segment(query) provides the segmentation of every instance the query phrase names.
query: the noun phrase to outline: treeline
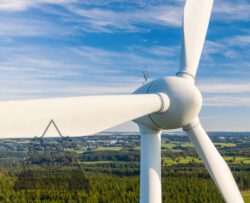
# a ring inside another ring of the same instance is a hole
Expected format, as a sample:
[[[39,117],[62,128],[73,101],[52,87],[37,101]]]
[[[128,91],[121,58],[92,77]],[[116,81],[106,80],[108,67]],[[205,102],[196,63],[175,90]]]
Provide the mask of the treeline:
[[[139,202],[139,185],[140,163],[140,151],[136,148],[132,150],[110,151],[89,151],[83,154],[81,153],[76,154],[77,164],[73,167],[72,163],[63,167],[58,167],[62,165],[46,165],[43,171],[39,171],[37,167],[32,162],[30,167],[19,163],[26,156],[28,152],[11,150],[8,147],[8,151],[0,151],[0,203],[27,203],[40,202],[45,203],[49,202],[60,203],[127,203]],[[162,156],[174,160],[175,164],[168,164],[162,165],[162,187],[163,203],[223,203],[222,198],[211,179],[207,171],[202,163],[189,162],[184,164],[178,163],[178,158],[183,157],[189,157],[198,158],[194,148],[180,144],[171,149],[163,145]],[[241,190],[250,190],[250,164],[244,163],[244,164],[229,162],[229,165],[232,170],[238,185]],[[249,138],[241,138],[244,140],[236,142],[237,147],[218,147],[220,151],[223,155],[239,157],[239,156],[250,157],[249,142]],[[181,136],[170,136],[165,139],[165,142],[178,141],[187,141],[187,137]],[[225,137],[225,142],[232,143],[237,139],[233,137]],[[219,137],[213,136],[212,139],[216,142],[220,141]],[[10,145],[3,145],[6,148]],[[20,145],[15,145],[17,149]]]
[[[64,190],[60,189],[56,190],[47,190],[43,188],[37,188],[33,190],[14,190],[13,188],[15,184],[16,178],[6,177],[2,177],[0,181],[0,201],[3,202],[18,203],[41,202],[63,202],[106,203],[134,203],[139,202],[139,177],[137,176],[128,177],[122,176],[122,177],[100,174],[94,174],[88,173],[87,176],[90,186],[89,191],[81,190]],[[214,186],[210,179],[201,179],[197,177],[172,177],[168,177],[163,177],[163,202],[170,203],[192,203],[209,202],[218,203],[223,202],[221,197]]]
[[[78,160],[82,162],[85,161],[104,161],[102,160],[111,161],[123,161],[130,162],[128,161],[139,162],[140,160],[140,151],[136,150],[137,151],[95,151],[87,153],[81,154],[83,155],[78,155]]]

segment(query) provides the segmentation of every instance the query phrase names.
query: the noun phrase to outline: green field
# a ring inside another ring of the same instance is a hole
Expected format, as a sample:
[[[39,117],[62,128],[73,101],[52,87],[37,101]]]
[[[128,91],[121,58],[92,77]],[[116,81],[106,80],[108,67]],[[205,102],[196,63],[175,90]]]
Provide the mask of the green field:
[[[47,156],[36,159],[34,163],[30,162],[28,167],[21,167],[20,158],[35,155],[32,153],[29,155],[28,141],[23,140],[5,141],[0,139],[0,202],[20,203],[33,202],[38,202],[45,203],[50,202],[61,203],[68,202],[107,203],[111,202],[130,203],[135,203],[139,202],[140,158],[140,136],[130,137],[119,136],[115,137],[106,136],[95,138],[77,138],[73,140],[74,147],[65,148],[66,154],[62,153],[63,157],[57,156],[53,157],[55,153],[51,153],[51,160],[65,161],[65,166],[58,164],[59,167],[52,167],[55,165],[46,165],[48,161]],[[163,203],[180,203],[207,202],[224,203],[222,197],[205,168],[205,167],[194,148],[186,136],[162,136],[161,154],[162,158],[162,193]],[[249,171],[250,163],[250,136],[228,136],[218,137],[210,137],[230,167],[241,191],[245,202],[250,203],[250,175]],[[68,188],[72,182],[74,187],[78,185],[77,183],[82,180],[76,171],[84,172],[90,184],[89,192],[77,188],[73,190],[67,189],[63,191],[59,187]],[[23,185],[35,184],[36,188],[28,191],[14,189],[16,182],[20,178],[25,178],[18,181]],[[45,170],[46,174],[50,175],[50,179],[43,179],[47,176],[23,176],[30,173],[24,173],[26,169],[36,172],[40,170]],[[70,161],[70,154],[77,159],[78,165],[73,165],[75,162]],[[112,144],[111,140],[124,141],[117,144]],[[46,187],[52,185],[54,190],[45,190]],[[55,144],[57,140],[52,140],[51,143]],[[24,184],[23,181],[32,180]],[[46,149],[55,149],[47,147]]]
[[[163,164],[163,166],[170,165],[184,164],[193,163],[199,163],[203,162],[198,158],[192,157],[178,157],[174,159],[169,158],[165,158],[165,156],[162,160]]]
[[[213,143],[217,146],[224,147],[236,147],[237,145],[233,143]]]
[[[182,157],[180,156],[176,158],[170,158],[166,157],[162,158],[162,162],[163,166],[168,165],[186,164],[193,163],[202,163],[202,160],[198,158],[194,157],[186,156],[188,157]],[[244,157],[224,157],[224,159],[228,162],[226,163],[237,164],[242,164],[240,163],[246,164],[250,164],[250,158]],[[89,161],[81,162],[81,163],[86,164],[100,164],[113,163],[114,161]],[[118,149],[109,148],[109,151],[117,151]],[[116,161],[114,162],[118,163],[124,161]]]
[[[98,147],[98,148],[94,150],[98,151],[118,151],[122,150],[122,147]]]
[[[223,158],[229,163],[232,163],[237,164],[235,163],[240,164],[250,164],[250,157],[243,157],[239,156],[235,157],[234,157],[227,156]]]
[[[244,199],[245,203],[250,203],[250,190],[248,191],[246,191],[242,192],[242,195]]]
[[[104,164],[113,163],[113,161],[86,161],[84,162],[78,162],[81,164],[93,164],[91,165],[96,164]]]

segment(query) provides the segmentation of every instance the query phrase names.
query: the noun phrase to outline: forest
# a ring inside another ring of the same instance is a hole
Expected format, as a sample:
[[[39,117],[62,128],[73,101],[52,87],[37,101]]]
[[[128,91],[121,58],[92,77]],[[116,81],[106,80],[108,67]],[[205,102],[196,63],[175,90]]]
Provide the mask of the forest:
[[[18,203],[35,202],[65,202],[108,203],[112,202],[127,203],[139,202],[140,146],[140,136],[136,135],[130,135],[109,134],[102,136],[76,138],[45,138],[23,139],[0,139],[0,202],[14,202]],[[172,135],[164,134],[162,138],[162,190],[164,203],[197,203],[204,202],[219,203],[224,201],[208,174],[202,162],[198,157],[194,149],[185,135]],[[250,202],[250,134],[211,133],[210,136],[213,141],[229,165],[232,171],[246,202]]]

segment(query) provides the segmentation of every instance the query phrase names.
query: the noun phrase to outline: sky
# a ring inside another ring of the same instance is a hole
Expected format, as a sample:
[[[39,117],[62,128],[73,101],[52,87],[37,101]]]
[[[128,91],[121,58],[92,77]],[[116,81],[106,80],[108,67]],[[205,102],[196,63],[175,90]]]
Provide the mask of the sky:
[[[9,100],[88,95],[109,94],[129,94],[142,85],[143,79],[142,70],[148,71],[150,81],[160,77],[175,75],[179,67],[181,39],[181,31],[184,0],[93,0],[89,1],[71,0],[0,0],[0,100]],[[196,83],[203,96],[203,107],[200,114],[201,121],[207,131],[250,131],[250,64],[249,60],[250,48],[250,0],[215,0],[208,32],[198,71]],[[110,130],[121,131],[136,130],[136,125],[130,122]]]

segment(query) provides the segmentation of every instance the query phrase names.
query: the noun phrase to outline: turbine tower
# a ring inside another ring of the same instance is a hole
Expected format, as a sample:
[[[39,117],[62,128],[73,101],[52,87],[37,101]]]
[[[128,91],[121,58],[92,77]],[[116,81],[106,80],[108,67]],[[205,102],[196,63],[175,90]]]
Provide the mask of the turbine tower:
[[[182,128],[188,135],[200,157],[204,162],[207,169],[211,177],[227,203],[242,203],[243,199],[228,166],[213,144],[200,123],[198,116],[202,103],[202,98],[200,93],[195,84],[195,78],[208,26],[212,8],[213,0],[186,0],[186,4],[184,9],[183,28],[183,37],[180,68],[175,77],[164,77],[145,84],[130,95],[92,96],[68,98],[46,99],[22,101],[10,101],[0,102],[0,137],[33,137],[40,134],[48,122],[52,120],[56,122],[61,131],[70,136],[79,136],[90,135],[125,122],[132,120],[138,124],[141,134],[141,164],[140,187],[140,203],[162,203],[161,180],[161,131],[164,129],[171,129]]]

